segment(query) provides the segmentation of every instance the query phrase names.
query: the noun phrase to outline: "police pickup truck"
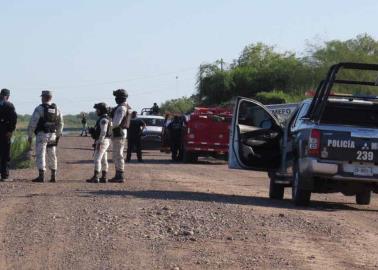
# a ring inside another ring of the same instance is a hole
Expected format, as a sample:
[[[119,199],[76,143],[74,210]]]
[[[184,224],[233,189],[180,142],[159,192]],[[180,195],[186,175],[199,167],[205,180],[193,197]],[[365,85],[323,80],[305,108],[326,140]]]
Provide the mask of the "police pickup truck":
[[[269,197],[273,199],[283,199],[285,187],[292,187],[292,198],[295,205],[305,206],[309,204],[312,193],[323,193],[340,192],[348,196],[355,196],[357,204],[366,205],[370,203],[372,191],[378,194],[378,97],[346,94],[334,94],[333,88],[348,87],[359,90],[365,87],[370,89],[378,86],[378,64],[341,63],[331,67],[325,80],[321,82],[313,98],[303,101],[291,115],[285,123],[280,122],[270,109],[253,100],[238,96],[234,111],[231,130],[229,158],[229,167],[232,168],[267,171],[270,178],[270,184]],[[352,74],[349,72],[358,72],[377,73],[375,77],[362,75],[363,80],[340,79],[338,75]]]

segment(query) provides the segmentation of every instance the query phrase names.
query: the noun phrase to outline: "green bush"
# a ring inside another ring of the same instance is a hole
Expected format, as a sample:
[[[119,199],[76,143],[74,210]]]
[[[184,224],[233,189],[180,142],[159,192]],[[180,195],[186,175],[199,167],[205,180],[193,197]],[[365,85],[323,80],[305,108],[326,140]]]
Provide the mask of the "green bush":
[[[270,92],[261,92],[257,93],[254,99],[264,104],[278,104],[289,103],[291,99],[291,97],[287,94],[286,94],[282,91],[274,91]]]
[[[27,168],[31,166],[32,164],[31,158],[29,154],[30,148],[30,146],[27,140],[27,136],[23,133],[19,132],[16,132],[13,137],[12,139],[11,150],[11,167],[14,168]]]

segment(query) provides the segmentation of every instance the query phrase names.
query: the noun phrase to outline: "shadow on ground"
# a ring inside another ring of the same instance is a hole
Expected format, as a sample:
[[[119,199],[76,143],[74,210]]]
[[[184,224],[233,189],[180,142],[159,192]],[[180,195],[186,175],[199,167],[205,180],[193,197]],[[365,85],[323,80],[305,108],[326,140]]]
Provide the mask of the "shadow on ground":
[[[228,204],[247,205],[278,208],[295,209],[299,209],[311,211],[331,211],[346,210],[357,211],[378,212],[378,210],[370,209],[359,209],[346,204],[338,203],[334,202],[312,201],[310,207],[304,208],[295,207],[290,200],[274,200],[264,197],[263,197],[221,194],[200,192],[178,191],[149,190],[141,191],[113,190],[99,190],[97,191],[89,191],[81,192],[83,196],[91,197],[94,196],[129,196],[147,199],[165,200],[188,201],[212,202]]]

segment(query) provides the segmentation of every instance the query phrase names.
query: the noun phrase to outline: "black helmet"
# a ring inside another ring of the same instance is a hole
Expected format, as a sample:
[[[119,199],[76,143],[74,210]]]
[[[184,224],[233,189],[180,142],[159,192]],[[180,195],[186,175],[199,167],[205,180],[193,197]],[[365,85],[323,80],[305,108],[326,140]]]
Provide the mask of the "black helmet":
[[[96,103],[93,108],[99,110],[102,114],[103,112],[103,114],[108,112],[107,104],[102,102],[100,103]]]
[[[10,96],[10,90],[9,90],[5,88],[3,89],[1,89],[1,91],[0,95],[3,96]]]
[[[118,89],[114,91],[113,90],[113,95],[116,97],[127,98],[128,96],[128,94],[126,90],[122,89]]]

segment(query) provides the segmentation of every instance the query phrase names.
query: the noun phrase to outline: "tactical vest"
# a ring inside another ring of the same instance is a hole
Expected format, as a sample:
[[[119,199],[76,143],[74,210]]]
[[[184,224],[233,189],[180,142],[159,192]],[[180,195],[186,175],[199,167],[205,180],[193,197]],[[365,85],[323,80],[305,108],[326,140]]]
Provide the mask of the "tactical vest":
[[[57,106],[54,104],[48,105],[50,104],[41,104],[44,110],[43,115],[44,116],[40,118],[36,128],[35,133],[36,134],[40,132],[49,133],[54,133],[57,131],[58,119],[58,113]]]
[[[122,129],[127,129],[128,127],[128,110],[126,105],[120,104],[122,105],[119,105],[114,108],[113,109],[111,113],[111,117],[114,118],[116,110],[120,107],[124,106],[126,109],[126,113],[124,117],[121,122],[120,127]]]
[[[94,140],[98,140],[100,138],[101,132],[101,122],[103,119],[107,119],[108,120],[108,124],[106,133],[105,137],[108,138],[112,137],[111,136],[111,129],[110,120],[108,116],[109,115],[103,115],[97,120],[94,130],[95,128],[94,132],[93,136],[92,136]]]

